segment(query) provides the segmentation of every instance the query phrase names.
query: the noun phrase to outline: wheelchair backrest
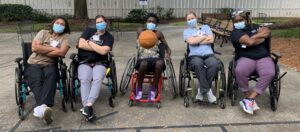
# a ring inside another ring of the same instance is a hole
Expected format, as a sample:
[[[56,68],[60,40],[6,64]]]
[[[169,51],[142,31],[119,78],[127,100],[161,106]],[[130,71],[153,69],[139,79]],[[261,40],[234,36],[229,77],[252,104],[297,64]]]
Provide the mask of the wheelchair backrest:
[[[24,64],[27,64],[27,61],[30,56],[32,53],[32,48],[31,50],[32,46],[32,43],[30,42],[24,42],[23,40],[21,44],[22,48],[23,56],[23,60]]]

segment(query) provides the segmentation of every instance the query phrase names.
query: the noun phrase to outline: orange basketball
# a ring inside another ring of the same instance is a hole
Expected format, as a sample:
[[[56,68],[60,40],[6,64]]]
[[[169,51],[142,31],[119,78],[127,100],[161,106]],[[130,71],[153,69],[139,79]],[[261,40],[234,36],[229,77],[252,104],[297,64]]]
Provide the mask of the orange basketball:
[[[138,39],[140,45],[144,48],[148,49],[154,47],[158,40],[157,36],[155,35],[157,34],[150,30],[146,30],[142,32],[141,32]]]

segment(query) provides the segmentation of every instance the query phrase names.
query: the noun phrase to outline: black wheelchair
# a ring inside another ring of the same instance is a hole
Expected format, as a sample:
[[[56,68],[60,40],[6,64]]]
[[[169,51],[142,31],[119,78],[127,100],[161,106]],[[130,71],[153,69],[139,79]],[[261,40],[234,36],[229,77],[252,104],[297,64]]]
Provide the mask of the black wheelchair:
[[[68,71],[69,75],[68,82],[69,82],[68,87],[68,92],[70,99],[71,104],[71,108],[74,112],[76,109],[76,105],[77,99],[80,94],[80,81],[78,77],[78,72],[77,70],[79,65],[78,56],[76,53],[72,53],[70,57],[71,61]],[[109,52],[107,62],[108,60],[108,66],[106,70],[106,74],[107,82],[103,82],[103,84],[107,86],[111,94],[109,98],[109,105],[110,107],[114,107],[113,99],[115,98],[118,91],[117,82],[117,77],[115,61],[114,61],[112,52]]]
[[[21,38],[21,42],[23,57],[19,57],[15,59],[16,64],[17,62],[17,66],[15,69],[15,95],[16,103],[18,106],[18,114],[20,119],[23,120],[25,119],[25,113],[26,109],[25,104],[26,104],[27,96],[29,96],[31,91],[30,86],[29,87],[25,78],[25,70],[27,66],[28,66],[27,61],[30,56],[32,52],[31,47],[32,43],[30,42],[24,42]],[[66,112],[67,111],[66,106],[67,100],[68,102],[67,85],[67,67],[62,58],[58,58],[57,63],[59,71],[59,80],[57,83],[57,89],[59,90],[59,94],[62,98],[62,103],[61,101],[62,109],[62,110]]]
[[[275,65],[275,75],[271,82],[269,86],[270,100],[270,105],[272,110],[275,111],[277,110],[280,93],[281,87],[281,79],[285,76],[287,72],[285,72],[282,74],[280,73],[280,69],[278,63],[278,61],[281,57],[282,56],[278,53],[272,53],[271,50],[271,38],[269,37],[270,38],[266,38],[267,43],[265,46],[265,47],[268,51]],[[233,107],[236,103],[238,96],[238,89],[239,87],[236,81],[235,72],[236,62],[240,56],[234,55],[233,59],[230,61],[228,69],[228,78],[227,82],[228,96],[231,100],[231,104]],[[258,74],[255,72],[251,74],[248,79],[250,81],[257,81],[259,78]]]
[[[164,79],[168,81],[168,89],[171,91],[173,99],[177,97],[178,93],[177,87],[177,82],[175,73],[173,65],[171,61],[167,61],[165,58],[165,52],[166,48],[165,47],[162,43],[158,45],[158,46],[160,53],[160,58],[164,59],[166,68],[163,72],[161,78],[159,79],[158,86],[158,90],[155,103],[156,101],[157,105],[157,108],[161,108],[160,103],[161,91],[165,89],[165,83]],[[132,82],[132,86],[131,95],[129,101],[129,106],[132,106],[132,104],[134,100],[135,90],[134,91],[137,81],[137,75],[138,71],[135,68],[137,62],[137,58],[139,57],[138,51],[137,54],[136,54],[129,59],[126,66],[121,79],[120,85],[120,89],[121,95],[125,95],[127,91],[129,83]],[[153,77],[153,73],[147,73],[145,77],[144,83],[151,83],[148,81],[152,81]],[[145,103],[149,101],[139,101]]]
[[[185,107],[189,107],[189,99],[191,99],[193,104],[194,103],[198,102],[196,99],[197,89],[196,82],[198,82],[197,77],[194,71],[190,70],[188,67],[189,63],[188,61],[189,47],[187,43],[187,51],[184,55],[183,60],[182,58],[180,62],[179,79],[179,86],[180,96],[183,97],[184,101],[184,105]],[[218,66],[218,70],[215,76],[215,77],[212,89],[213,94],[215,95],[217,99],[217,104],[223,109],[227,108],[226,107],[226,95],[227,91],[226,86],[226,82],[224,66],[223,62],[218,58],[217,58],[219,62]],[[215,54],[217,54],[221,55],[221,53],[214,51]],[[212,49],[214,50],[214,46],[215,45],[211,44]]]

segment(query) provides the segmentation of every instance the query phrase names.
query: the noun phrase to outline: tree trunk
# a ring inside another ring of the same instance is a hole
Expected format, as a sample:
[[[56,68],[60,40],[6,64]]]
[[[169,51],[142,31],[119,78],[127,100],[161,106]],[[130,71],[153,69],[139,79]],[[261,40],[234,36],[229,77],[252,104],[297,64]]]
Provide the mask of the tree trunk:
[[[86,0],[74,0],[74,17],[77,19],[88,19],[87,7],[87,3]]]

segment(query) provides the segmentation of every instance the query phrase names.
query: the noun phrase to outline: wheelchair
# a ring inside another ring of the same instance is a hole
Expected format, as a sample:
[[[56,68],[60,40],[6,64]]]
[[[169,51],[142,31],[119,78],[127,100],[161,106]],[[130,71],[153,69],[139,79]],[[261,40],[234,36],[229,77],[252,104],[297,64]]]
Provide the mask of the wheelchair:
[[[79,64],[78,58],[78,54],[77,53],[73,53],[70,55],[70,59],[72,60],[69,66],[68,73],[69,76],[68,81],[69,82],[68,87],[68,92],[70,99],[71,104],[71,108],[74,112],[76,109],[76,107],[77,99],[80,94],[80,81],[78,77],[78,71],[77,71]],[[108,66],[106,70],[106,77],[107,81],[106,82],[102,82],[102,84],[106,85],[111,94],[109,98],[109,105],[110,107],[114,107],[113,99],[115,98],[118,91],[117,82],[117,77],[115,61],[114,61],[112,52],[109,52],[107,62],[108,60]]]
[[[32,53],[31,48],[32,43],[30,42],[26,42],[25,43],[23,39],[21,39],[21,43],[23,55],[23,57],[19,57],[15,59],[16,64],[17,62],[17,66],[15,69],[15,95],[16,103],[18,107],[18,114],[20,119],[23,120],[25,119],[26,105],[27,96],[29,96],[31,91],[30,86],[29,87],[27,81],[25,78],[25,71],[28,66],[27,61],[31,54]],[[67,67],[63,60],[64,59],[60,57],[57,61],[59,73],[59,79],[57,83],[57,89],[59,90],[59,94],[62,98],[62,102],[61,103],[63,112],[67,112],[66,106],[67,100],[68,102],[67,85]],[[29,112],[28,109],[27,112]]]
[[[265,47],[268,51],[275,65],[275,75],[270,84],[269,87],[270,100],[270,104],[272,111],[276,111],[278,106],[278,104],[281,88],[281,80],[287,73],[288,72],[284,72],[282,75],[278,64],[278,61],[281,57],[282,56],[278,53],[271,53],[271,39],[270,37],[266,39],[267,43],[267,45],[265,45]],[[238,89],[239,87],[236,81],[235,73],[236,61],[237,61],[239,57],[236,55],[235,54],[233,58],[230,62],[228,68],[228,76],[227,74],[228,80],[227,81],[228,96],[231,100],[231,104],[233,107],[236,103],[238,94]],[[255,72],[249,76],[248,81],[257,81],[259,78],[258,74]]]
[[[137,52],[137,54],[130,58],[128,61],[122,76],[120,84],[120,89],[121,95],[125,95],[127,91],[129,83],[131,82],[132,89],[130,95],[129,99],[128,104],[131,107],[135,103],[141,102],[142,103],[149,103],[150,101],[146,100],[148,99],[135,100],[135,94],[138,77],[138,72],[135,68],[139,55]],[[165,90],[165,84],[164,80],[168,80],[168,87],[172,94],[172,98],[175,99],[178,95],[176,75],[175,74],[173,65],[171,61],[164,60],[165,62],[166,69],[164,69],[162,74],[158,82],[157,94],[155,100],[156,101],[151,101],[156,104],[157,109],[161,108],[161,101],[160,103],[161,97],[161,93],[164,88]],[[152,83],[154,76],[152,72],[148,73],[147,72],[144,79],[144,83]],[[165,57],[165,47],[162,43],[157,46],[160,50],[160,58],[164,59]]]
[[[187,43],[187,51],[184,55],[183,60],[182,58],[180,62],[179,79],[179,86],[180,96],[183,97],[184,101],[184,105],[186,108],[189,107],[189,102],[190,98],[193,104],[200,101],[196,100],[197,89],[196,82],[198,82],[197,76],[196,76],[195,72],[189,69],[188,67],[189,63],[188,61],[189,47]],[[216,73],[212,89],[213,94],[215,95],[217,99],[217,103],[220,108],[225,109],[226,107],[226,96],[227,94],[225,73],[224,66],[223,62],[218,58],[217,58],[219,62],[218,69],[217,73]],[[215,45],[211,44],[213,50],[215,54],[217,54],[221,55],[222,54],[214,51],[214,46]]]

